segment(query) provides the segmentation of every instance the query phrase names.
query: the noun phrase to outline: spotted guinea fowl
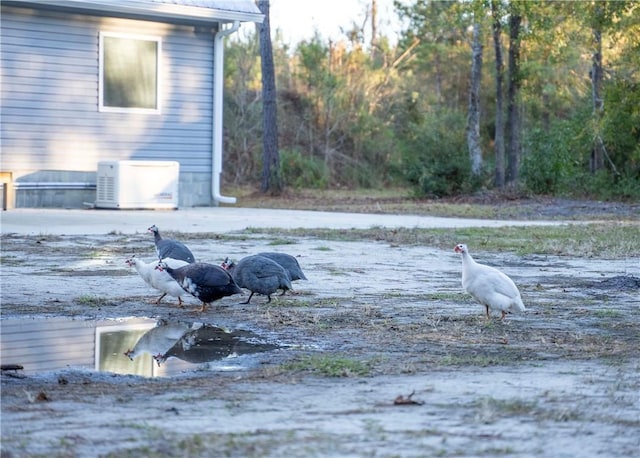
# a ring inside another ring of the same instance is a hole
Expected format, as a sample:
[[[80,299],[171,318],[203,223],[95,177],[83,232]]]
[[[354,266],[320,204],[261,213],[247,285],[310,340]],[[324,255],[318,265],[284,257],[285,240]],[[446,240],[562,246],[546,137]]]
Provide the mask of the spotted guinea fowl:
[[[147,229],[148,231],[153,233],[155,242],[156,250],[159,260],[167,258],[182,260],[188,263],[195,263],[195,258],[192,252],[181,242],[170,239],[163,239],[160,234],[158,227],[153,225]]]
[[[280,264],[268,258],[257,255],[242,258],[237,264],[227,258],[222,264],[232,275],[238,286],[248,289],[251,293],[245,304],[249,303],[254,293],[266,295],[268,299],[267,303],[271,302],[271,295],[279,289],[283,290],[283,293],[292,288],[288,273]]]
[[[286,270],[289,275],[291,281],[302,280],[307,280],[307,279],[302,270],[297,259],[295,257],[285,253],[273,252],[263,252],[257,254],[260,256],[266,257],[274,261],[282,266]]]
[[[188,264],[176,269],[172,268],[165,262],[160,262],[155,269],[166,271],[181,287],[185,291],[191,294],[202,302],[200,312],[206,311],[206,305],[223,297],[242,293],[242,291],[235,282],[229,272],[219,266],[201,262]]]
[[[497,269],[489,266],[477,263],[470,254],[465,244],[459,244],[455,246],[454,251],[462,255],[462,282],[463,288],[485,307],[487,319],[489,316],[489,309],[501,310],[501,320],[505,317],[507,312],[524,312],[525,308],[518,289],[513,281],[506,275]]]
[[[179,306],[182,307],[182,301],[181,297],[185,292],[170,275],[166,272],[155,269],[157,262],[147,263],[140,259],[133,256],[126,260],[127,265],[134,268],[147,284],[153,288],[163,293],[154,303],[159,304],[163,298],[167,295],[178,298]],[[189,263],[180,260],[168,258],[164,261],[172,268],[178,268]]]

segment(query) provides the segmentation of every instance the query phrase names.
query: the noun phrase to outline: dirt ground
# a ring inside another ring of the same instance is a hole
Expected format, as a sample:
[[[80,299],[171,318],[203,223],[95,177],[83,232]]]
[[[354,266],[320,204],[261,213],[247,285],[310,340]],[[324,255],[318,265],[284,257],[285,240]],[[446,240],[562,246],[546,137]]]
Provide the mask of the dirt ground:
[[[198,234],[180,235],[200,260],[218,263],[227,256],[237,258],[262,251],[283,251],[297,256],[309,280],[294,283],[294,292],[267,303],[261,295],[245,306],[239,303],[248,297],[227,297],[203,313],[196,312],[197,301],[190,297],[184,310],[176,307],[172,299],[153,306],[154,293],[124,261],[132,252],[150,261],[154,254],[149,234],[89,236],[2,236],[2,318],[76,316],[90,318],[148,317],[208,323],[231,329],[252,329],[284,344],[281,349],[250,356],[238,356],[236,370],[217,370],[208,364],[167,378],[148,378],[75,368],[18,377],[5,371],[2,376],[2,457],[50,456],[235,456],[359,456],[383,457],[454,456],[636,456],[640,445],[640,259],[637,251],[624,259],[577,258],[485,252],[471,249],[477,261],[500,267],[518,283],[528,311],[523,315],[510,315],[504,322],[484,319],[482,308],[460,289],[461,261],[451,248],[392,244],[383,240],[331,241],[308,236],[280,236],[252,231],[218,236]],[[99,300],[88,304],[78,299],[89,295]]]

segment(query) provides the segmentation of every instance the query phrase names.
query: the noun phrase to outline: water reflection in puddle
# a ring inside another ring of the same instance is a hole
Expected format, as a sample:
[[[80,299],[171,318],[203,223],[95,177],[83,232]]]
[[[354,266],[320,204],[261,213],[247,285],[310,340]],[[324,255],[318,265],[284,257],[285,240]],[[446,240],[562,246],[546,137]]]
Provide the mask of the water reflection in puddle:
[[[107,320],[89,320],[63,318],[0,320],[0,328],[2,364],[18,364],[24,367],[25,375],[71,367],[92,369],[107,372],[148,376],[169,376],[188,370],[200,369],[219,370],[236,370],[245,368],[253,363],[250,358],[235,359],[235,357],[274,350],[281,347],[251,331],[243,330],[226,330],[211,324],[160,319],[138,318]]]

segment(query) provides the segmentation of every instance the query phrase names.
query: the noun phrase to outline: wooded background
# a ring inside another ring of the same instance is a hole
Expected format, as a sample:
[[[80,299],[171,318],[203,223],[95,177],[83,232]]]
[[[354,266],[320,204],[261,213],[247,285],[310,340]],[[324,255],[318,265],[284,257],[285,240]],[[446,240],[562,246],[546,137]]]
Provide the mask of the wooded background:
[[[640,2],[628,1],[585,1],[577,2],[484,0],[395,2],[395,10],[405,25],[396,44],[377,32],[377,1],[370,0],[368,10],[335,42],[317,35],[291,48],[276,35],[270,44],[275,72],[277,115],[277,152],[278,176],[284,186],[312,188],[408,186],[418,196],[437,197],[468,193],[481,189],[505,189],[512,192],[612,199],[640,199]],[[225,179],[229,185],[264,184],[263,167],[263,133],[270,126],[263,124],[263,82],[259,27],[255,34],[227,42],[226,56]],[[259,1],[261,9],[268,8],[268,0]]]

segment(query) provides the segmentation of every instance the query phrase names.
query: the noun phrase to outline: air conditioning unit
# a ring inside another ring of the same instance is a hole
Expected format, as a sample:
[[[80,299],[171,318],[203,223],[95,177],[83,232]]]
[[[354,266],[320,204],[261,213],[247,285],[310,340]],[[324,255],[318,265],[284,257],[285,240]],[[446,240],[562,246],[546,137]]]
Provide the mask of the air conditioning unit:
[[[123,160],[121,161],[102,161],[98,163],[97,178],[97,196],[95,204],[95,208],[124,209],[178,209],[179,163],[175,161],[145,161]]]

